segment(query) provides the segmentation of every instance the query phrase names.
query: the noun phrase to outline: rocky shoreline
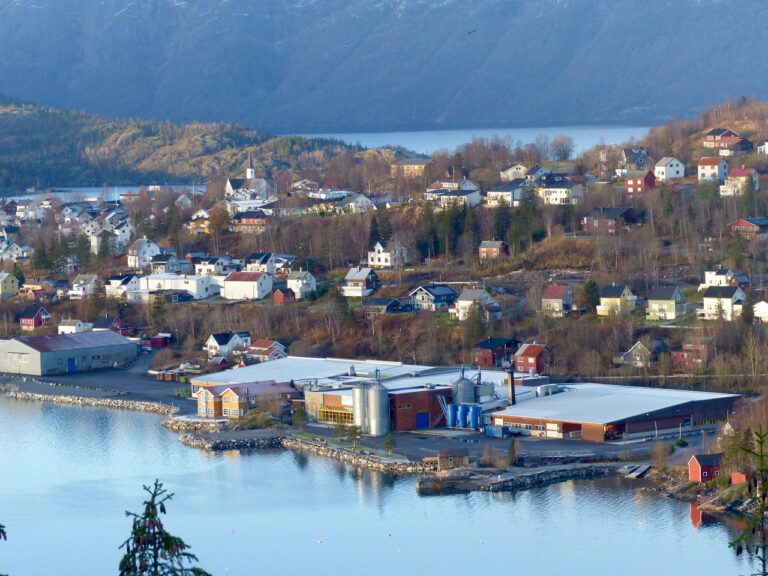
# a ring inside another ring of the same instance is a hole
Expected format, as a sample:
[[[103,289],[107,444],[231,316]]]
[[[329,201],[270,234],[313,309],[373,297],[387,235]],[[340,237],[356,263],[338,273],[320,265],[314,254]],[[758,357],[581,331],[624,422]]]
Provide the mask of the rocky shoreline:
[[[179,438],[180,443],[188,447],[210,451],[249,450],[279,449],[283,447],[282,442],[283,438],[278,436],[259,438],[234,438],[236,439],[224,438],[219,439],[193,434],[184,434]]]
[[[45,394],[19,391],[15,389],[5,391],[6,397],[16,400],[55,403],[82,406],[108,408],[146,412],[169,416],[177,411],[176,407],[156,402],[136,401],[108,398],[101,398],[82,396]]]

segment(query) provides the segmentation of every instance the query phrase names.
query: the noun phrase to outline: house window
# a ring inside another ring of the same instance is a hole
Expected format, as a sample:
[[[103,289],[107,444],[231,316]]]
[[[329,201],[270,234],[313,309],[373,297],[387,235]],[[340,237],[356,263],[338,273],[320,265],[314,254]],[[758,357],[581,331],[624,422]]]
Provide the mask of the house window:
[[[709,474],[705,471],[702,472],[702,477],[707,477],[708,475]]]

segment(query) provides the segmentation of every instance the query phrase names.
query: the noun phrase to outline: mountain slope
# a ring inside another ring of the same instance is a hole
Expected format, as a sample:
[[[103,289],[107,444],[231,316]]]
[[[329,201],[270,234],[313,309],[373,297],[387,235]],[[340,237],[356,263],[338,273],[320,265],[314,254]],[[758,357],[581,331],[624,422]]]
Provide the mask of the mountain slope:
[[[768,4],[760,0],[479,0],[267,0],[223,0],[217,3],[187,0],[0,0],[0,92],[30,101],[110,115],[161,119],[239,122],[270,131],[363,130],[607,122],[647,122],[678,115],[689,116],[726,97],[761,95],[768,91],[768,48],[758,40],[768,20]]]
[[[10,102],[0,96],[0,190],[17,190],[32,186],[43,188],[51,186],[94,186],[108,182],[112,184],[158,183],[188,181],[219,175],[235,175],[243,173],[250,153],[259,173],[270,175],[273,170],[291,167],[302,170],[306,163],[314,165],[356,148],[328,139],[310,139],[294,136],[275,137],[233,124],[192,124],[180,125],[142,120],[116,120],[85,114]]]

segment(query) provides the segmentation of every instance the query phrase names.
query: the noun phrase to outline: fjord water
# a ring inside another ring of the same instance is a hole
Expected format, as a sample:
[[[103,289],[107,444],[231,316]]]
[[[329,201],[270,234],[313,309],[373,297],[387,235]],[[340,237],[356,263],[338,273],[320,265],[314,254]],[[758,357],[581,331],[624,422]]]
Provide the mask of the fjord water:
[[[324,137],[335,138],[351,144],[360,144],[366,147],[399,146],[423,154],[430,154],[438,150],[446,150],[451,153],[460,145],[471,142],[475,138],[493,139],[497,137],[503,141],[507,139],[513,147],[518,142],[525,144],[534,142],[536,138],[543,135],[550,139],[559,134],[569,135],[574,141],[574,153],[578,154],[598,144],[617,144],[640,139],[648,133],[650,127],[614,125],[589,125],[587,126],[560,126],[517,128],[496,128],[440,130],[390,132],[342,133],[311,134],[307,137]]]
[[[166,528],[188,541],[203,567],[218,576],[226,574],[295,575],[422,575],[514,573],[623,575],[674,574],[745,574],[751,572],[748,560],[735,557],[726,544],[732,535],[719,523],[696,528],[690,524],[689,505],[635,490],[629,482],[612,479],[590,482],[570,482],[517,494],[477,494],[421,498],[416,495],[413,478],[397,479],[290,452],[206,454],[180,445],[177,436],[160,427],[160,417],[141,413],[12,401],[0,398],[0,522],[7,526],[8,541],[0,543],[0,573],[16,576],[100,576],[116,573],[120,555],[118,546],[127,536],[131,526],[124,510],[140,511],[141,487],[159,477],[176,495],[168,507]]]

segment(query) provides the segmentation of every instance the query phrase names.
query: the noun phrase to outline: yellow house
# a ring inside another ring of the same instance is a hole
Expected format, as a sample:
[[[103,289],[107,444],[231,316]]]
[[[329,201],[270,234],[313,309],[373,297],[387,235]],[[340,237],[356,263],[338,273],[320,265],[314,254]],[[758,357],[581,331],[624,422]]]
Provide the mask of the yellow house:
[[[598,316],[615,316],[627,314],[635,310],[637,297],[628,286],[622,285],[618,285],[614,284],[603,287],[600,291],[600,303],[596,309]]]
[[[233,385],[201,386],[192,394],[197,398],[198,416],[208,418],[227,418],[234,419],[242,417],[250,410],[259,405],[264,406],[274,415],[278,415],[280,409],[287,399],[297,397],[299,393],[291,383],[278,383],[274,381],[261,382]],[[193,379],[193,389],[196,385]]]
[[[5,300],[17,296],[19,291],[19,286],[18,279],[13,274],[6,272],[0,272],[0,299]]]

